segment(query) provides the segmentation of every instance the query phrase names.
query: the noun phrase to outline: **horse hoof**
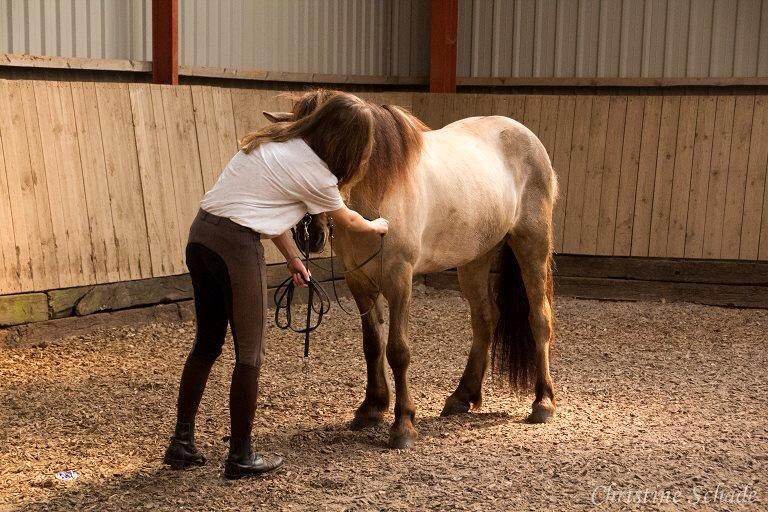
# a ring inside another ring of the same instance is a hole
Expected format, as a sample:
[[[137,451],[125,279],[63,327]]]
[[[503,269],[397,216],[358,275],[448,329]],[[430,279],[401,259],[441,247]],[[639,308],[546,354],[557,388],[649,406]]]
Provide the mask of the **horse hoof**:
[[[470,405],[461,401],[453,396],[450,396],[446,401],[443,409],[440,415],[443,417],[467,413],[470,409]]]
[[[555,412],[555,405],[548,401],[543,401],[534,403],[530,414],[527,419],[527,422],[536,424],[548,422],[553,416]]]
[[[415,442],[415,436],[408,434],[390,434],[389,447],[393,449],[398,449],[402,450],[409,449],[413,447]]]
[[[349,426],[349,430],[361,430],[369,428],[377,427],[383,424],[384,422],[383,416],[356,416],[350,421]]]

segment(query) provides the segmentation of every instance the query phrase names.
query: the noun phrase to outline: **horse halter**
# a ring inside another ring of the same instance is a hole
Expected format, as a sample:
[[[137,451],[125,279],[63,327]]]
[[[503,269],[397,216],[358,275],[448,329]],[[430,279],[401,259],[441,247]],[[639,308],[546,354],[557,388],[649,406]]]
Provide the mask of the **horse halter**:
[[[319,327],[325,314],[330,311],[331,302],[328,294],[320,283],[313,276],[307,284],[308,290],[306,319],[305,328],[295,328],[292,323],[295,285],[292,276],[285,279],[274,291],[275,315],[275,325],[282,330],[289,330],[304,335],[304,363],[308,363],[310,340],[310,334]],[[331,282],[336,303],[343,312],[350,316],[354,314],[345,309],[340,301],[336,285],[336,276],[334,268],[333,236],[333,220],[329,220],[330,270],[310,259],[309,240],[309,225],[312,217],[308,214],[303,218],[304,249],[299,248],[304,258],[305,268],[311,264],[331,274]],[[377,289],[377,298],[381,294],[380,285],[383,281],[383,264],[384,234],[380,238],[380,247],[361,263],[351,269],[339,272],[343,276],[360,270],[377,256],[381,258],[379,267],[380,273]],[[360,314],[361,318],[367,315],[377,306],[375,300],[370,309]],[[296,230],[292,228],[293,237],[296,242]],[[281,320],[281,311],[285,311],[283,320]],[[317,316],[313,324],[313,312]]]

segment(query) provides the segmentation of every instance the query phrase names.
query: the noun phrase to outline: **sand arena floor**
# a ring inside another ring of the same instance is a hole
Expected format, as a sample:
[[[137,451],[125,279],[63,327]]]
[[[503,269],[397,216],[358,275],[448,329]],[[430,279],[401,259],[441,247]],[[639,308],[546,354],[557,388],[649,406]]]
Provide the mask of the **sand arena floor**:
[[[562,298],[557,303],[558,326],[552,366],[561,401],[557,417],[547,425],[528,425],[522,421],[530,407],[531,396],[516,397],[497,382],[487,386],[482,411],[448,419],[437,416],[463,370],[470,338],[468,305],[454,292],[421,289],[415,294],[412,312],[412,389],[417,405],[420,437],[414,450],[399,452],[386,448],[387,427],[357,432],[345,428],[364,392],[364,367],[358,322],[335,309],[313,339],[311,371],[302,371],[300,337],[271,329],[255,432],[260,448],[285,455],[285,469],[266,478],[228,482],[221,478],[221,462],[226,453],[228,381],[232,365],[231,344],[213,371],[198,422],[198,443],[210,460],[205,468],[183,472],[165,470],[159,462],[172,425],[178,376],[194,332],[193,324],[158,324],[136,329],[112,329],[35,348],[0,351],[0,510],[546,510],[623,509],[625,500],[646,500],[638,509],[756,510],[768,508],[766,477],[768,473],[768,311],[727,309],[681,304],[597,302]],[[53,474],[66,468],[80,472],[74,482],[58,482]],[[745,485],[749,504],[733,505]]]

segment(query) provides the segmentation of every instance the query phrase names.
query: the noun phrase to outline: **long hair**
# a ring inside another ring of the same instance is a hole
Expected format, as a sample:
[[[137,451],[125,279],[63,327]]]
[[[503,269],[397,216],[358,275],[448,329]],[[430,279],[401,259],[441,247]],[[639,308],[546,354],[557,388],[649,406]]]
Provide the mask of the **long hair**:
[[[338,94],[329,96],[312,111],[303,117],[296,117],[294,121],[272,123],[261,129],[246,135],[240,142],[240,149],[248,154],[262,144],[269,142],[283,142],[296,138],[303,138],[310,147],[326,164],[338,180],[339,188],[344,192],[349,190],[362,179],[373,149],[374,133],[374,117],[370,105],[353,95]]]
[[[310,117],[330,101],[337,101],[339,97],[346,98],[353,98],[366,104],[373,116],[373,143],[370,160],[365,170],[365,180],[361,185],[357,197],[369,205],[378,203],[385,194],[406,182],[422,148],[422,133],[430,129],[404,108],[391,105],[378,105],[364,101],[351,94],[335,90],[315,89],[294,97],[294,105],[292,111],[295,121]]]
[[[491,351],[492,357],[492,367],[501,375],[506,375],[512,387],[524,391],[528,390],[535,381],[536,371],[536,345],[529,320],[530,306],[519,263],[512,249],[505,243],[502,248],[499,263],[499,274],[495,301],[500,314],[493,334]]]

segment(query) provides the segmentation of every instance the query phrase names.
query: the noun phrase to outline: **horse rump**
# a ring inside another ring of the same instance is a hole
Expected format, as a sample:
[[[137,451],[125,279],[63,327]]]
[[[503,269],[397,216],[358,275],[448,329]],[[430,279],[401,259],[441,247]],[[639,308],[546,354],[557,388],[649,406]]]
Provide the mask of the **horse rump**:
[[[495,294],[495,299],[499,314],[492,341],[492,365],[496,373],[502,376],[506,375],[511,386],[519,391],[527,391],[535,381],[536,369],[536,346],[529,320],[530,306],[519,264],[515,255],[509,245],[504,244],[501,250],[498,281]]]

